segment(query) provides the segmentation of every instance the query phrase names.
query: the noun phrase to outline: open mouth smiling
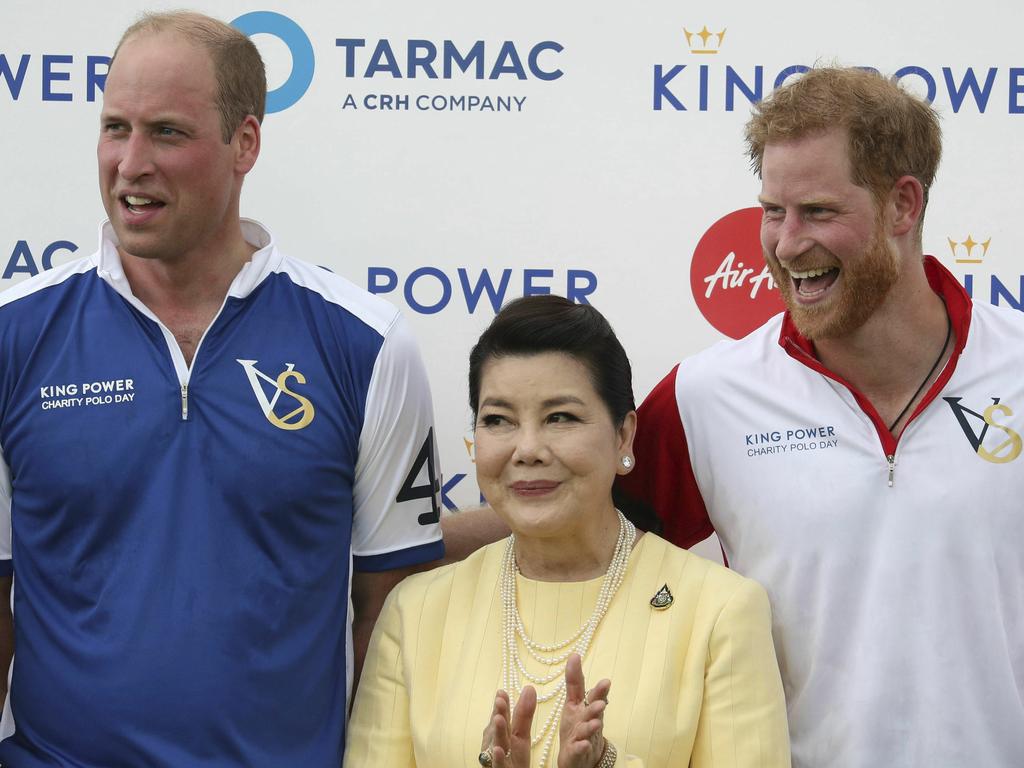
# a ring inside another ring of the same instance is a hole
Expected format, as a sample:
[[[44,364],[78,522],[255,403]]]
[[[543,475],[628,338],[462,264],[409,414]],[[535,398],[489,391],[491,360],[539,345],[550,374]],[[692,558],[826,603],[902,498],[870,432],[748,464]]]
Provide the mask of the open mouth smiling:
[[[164,206],[165,203],[148,197],[137,195],[128,194],[121,196],[120,201],[131,213],[140,214],[150,212]]]
[[[839,275],[839,267],[829,266],[800,271],[796,270],[788,270],[793,283],[795,292],[803,298],[813,298],[822,294],[835,282]]]

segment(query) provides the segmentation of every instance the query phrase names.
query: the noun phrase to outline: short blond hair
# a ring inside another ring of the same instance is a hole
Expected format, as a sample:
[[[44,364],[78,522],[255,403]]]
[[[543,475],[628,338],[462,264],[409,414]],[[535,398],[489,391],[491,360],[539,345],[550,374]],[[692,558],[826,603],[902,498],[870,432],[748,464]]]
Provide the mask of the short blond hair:
[[[189,41],[205,49],[211,57],[217,84],[216,105],[219,110],[223,141],[228,144],[246,116],[253,115],[261,124],[264,116],[267,90],[265,66],[257,48],[245,34],[233,27],[209,16],[189,11],[172,11],[159,13],[146,13],[123,33],[111,61],[112,68],[122,44],[133,37],[142,34],[170,31],[179,34]]]
[[[925,207],[941,156],[941,132],[938,115],[927,102],[909,93],[894,81],[872,70],[840,67],[820,67],[812,69],[793,82],[782,86],[753,107],[753,114],[745,129],[745,136],[752,168],[760,176],[765,145],[770,142],[793,139],[839,127],[847,130],[853,182],[871,191],[877,202],[882,201],[899,178],[906,175],[914,176],[923,186]]]

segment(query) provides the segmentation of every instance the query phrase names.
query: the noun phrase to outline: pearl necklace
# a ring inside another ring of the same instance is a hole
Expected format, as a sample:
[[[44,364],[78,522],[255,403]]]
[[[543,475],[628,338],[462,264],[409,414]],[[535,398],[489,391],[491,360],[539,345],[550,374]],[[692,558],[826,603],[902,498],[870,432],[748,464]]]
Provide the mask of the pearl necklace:
[[[516,587],[516,577],[519,573],[515,555],[515,535],[509,535],[499,578],[503,607],[502,679],[504,688],[509,695],[513,710],[524,679],[538,688],[538,711],[541,704],[554,700],[552,708],[531,743],[531,749],[544,742],[537,768],[545,768],[560,715],[566,701],[565,663],[572,652],[578,653],[581,658],[586,654],[595,632],[624,578],[637,529],[616,509],[619,521],[619,532],[613,556],[602,582],[596,605],[589,619],[567,639],[559,643],[544,644],[533,641],[527,633],[518,611]],[[554,668],[549,674],[534,675],[527,670],[520,655],[518,639],[537,663]],[[550,684],[559,679],[555,687],[542,694],[539,688]]]

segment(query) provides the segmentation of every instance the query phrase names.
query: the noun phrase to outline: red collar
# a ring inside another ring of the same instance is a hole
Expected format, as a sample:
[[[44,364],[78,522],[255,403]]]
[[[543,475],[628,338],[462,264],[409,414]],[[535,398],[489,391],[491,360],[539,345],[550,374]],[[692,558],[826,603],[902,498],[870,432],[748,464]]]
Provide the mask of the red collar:
[[[965,346],[970,328],[972,305],[970,297],[951,272],[932,256],[924,256],[923,265],[930,288],[944,300],[955,336],[955,346],[949,363],[908,420],[912,421],[937,395],[948,381]],[[843,379],[826,368],[816,357],[813,343],[800,334],[787,310],[784,316],[778,344],[794,359],[816,371],[833,379],[849,389],[863,410],[872,418],[887,454],[894,454],[896,443],[886,426],[881,420],[870,401]]]

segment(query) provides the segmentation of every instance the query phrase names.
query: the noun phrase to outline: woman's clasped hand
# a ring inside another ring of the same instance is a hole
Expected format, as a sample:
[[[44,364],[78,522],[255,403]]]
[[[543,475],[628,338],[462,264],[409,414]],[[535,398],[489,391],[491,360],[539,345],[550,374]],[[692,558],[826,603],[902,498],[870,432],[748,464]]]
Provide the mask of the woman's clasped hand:
[[[567,661],[565,673],[566,695],[559,726],[560,747],[557,768],[595,768],[606,753],[608,745],[603,735],[603,717],[607,704],[611,681],[603,678],[588,692],[586,688],[580,657],[573,652]],[[537,701],[535,688],[528,685],[523,688],[513,709],[508,692],[500,689],[496,695],[490,721],[484,730],[480,764],[497,768],[530,768],[531,729]]]

